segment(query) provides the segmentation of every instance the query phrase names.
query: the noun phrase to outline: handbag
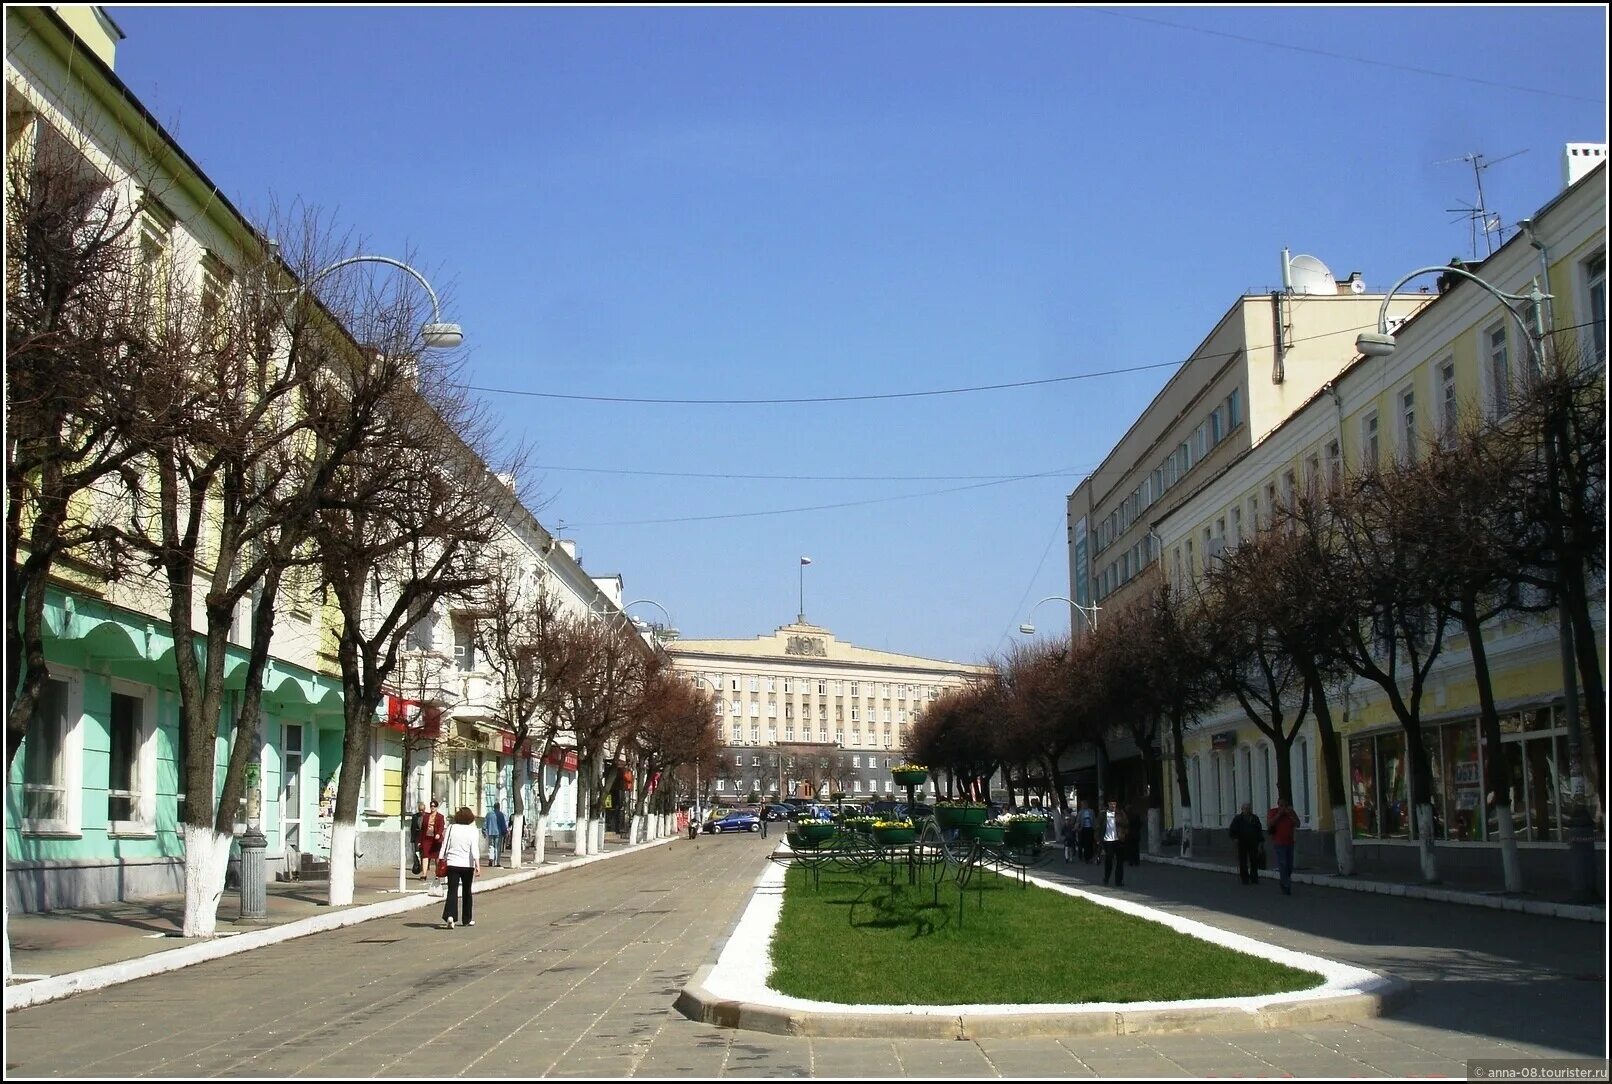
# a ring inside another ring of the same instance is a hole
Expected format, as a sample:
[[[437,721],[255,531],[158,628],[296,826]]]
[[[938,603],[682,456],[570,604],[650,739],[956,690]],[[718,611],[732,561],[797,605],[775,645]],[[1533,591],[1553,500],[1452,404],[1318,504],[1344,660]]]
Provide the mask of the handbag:
[[[413,851],[412,872],[415,875],[419,875],[423,869],[423,860],[421,852],[419,848],[415,847]]]
[[[436,878],[442,879],[447,877],[449,868],[446,858],[438,858],[436,865]]]

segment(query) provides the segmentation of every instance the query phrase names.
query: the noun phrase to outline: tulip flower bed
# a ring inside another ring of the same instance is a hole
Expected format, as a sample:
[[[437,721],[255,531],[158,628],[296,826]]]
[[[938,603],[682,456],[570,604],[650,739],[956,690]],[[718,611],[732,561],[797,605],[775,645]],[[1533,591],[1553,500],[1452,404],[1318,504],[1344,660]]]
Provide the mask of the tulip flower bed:
[[[983,907],[976,901],[976,884],[968,888],[966,923],[958,928],[956,890],[945,882],[935,904],[929,885],[883,884],[877,872],[825,871],[815,891],[807,869],[789,869],[780,919],[773,941],[771,987],[786,995],[841,1004],[1020,1004],[1158,1001],[1271,994],[1320,986],[1323,977],[1228,949],[1101,905],[980,871]]]

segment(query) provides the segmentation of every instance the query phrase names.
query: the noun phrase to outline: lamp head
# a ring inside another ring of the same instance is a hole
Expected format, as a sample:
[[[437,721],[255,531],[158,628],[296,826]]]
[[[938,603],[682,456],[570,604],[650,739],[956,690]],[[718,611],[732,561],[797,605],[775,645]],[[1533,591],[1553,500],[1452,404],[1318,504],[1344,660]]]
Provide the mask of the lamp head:
[[[449,323],[426,323],[421,330],[425,347],[436,349],[452,349],[457,347],[463,342],[463,333],[460,325]]]
[[[1021,634],[1028,635],[1033,635],[1035,631],[1035,625],[1028,623],[1019,624],[1019,630]]]
[[[1356,341],[1356,346],[1359,353],[1368,357],[1387,357],[1395,351],[1395,341],[1392,336],[1373,332],[1366,332],[1359,335]]]

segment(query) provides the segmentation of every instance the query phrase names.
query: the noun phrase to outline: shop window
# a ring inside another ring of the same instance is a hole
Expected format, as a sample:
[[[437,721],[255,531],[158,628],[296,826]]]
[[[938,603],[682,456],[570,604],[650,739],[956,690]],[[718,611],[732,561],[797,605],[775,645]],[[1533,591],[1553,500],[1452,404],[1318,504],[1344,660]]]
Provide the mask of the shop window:
[[[1353,835],[1357,838],[1373,837],[1379,833],[1374,740],[1369,737],[1352,739],[1350,743],[1350,785],[1352,809],[1351,819]]]
[[[1480,765],[1477,721],[1473,721],[1441,728],[1445,769],[1447,776],[1444,819],[1449,839],[1457,841],[1476,841],[1483,837],[1482,811],[1484,788]]]
[[[120,686],[111,693],[108,717],[109,756],[108,762],[107,817],[110,830],[114,832],[150,832],[154,818],[155,775],[154,708],[153,700],[130,686]]]

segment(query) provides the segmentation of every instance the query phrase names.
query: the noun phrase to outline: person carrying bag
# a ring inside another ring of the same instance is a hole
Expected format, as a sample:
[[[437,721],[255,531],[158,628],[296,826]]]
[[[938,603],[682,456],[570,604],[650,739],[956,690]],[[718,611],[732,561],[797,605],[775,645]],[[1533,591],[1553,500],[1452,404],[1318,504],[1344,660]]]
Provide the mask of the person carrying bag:
[[[439,876],[445,876],[447,885],[442,919],[446,929],[452,930],[459,920],[466,926],[474,926],[472,906],[472,882],[479,875],[481,834],[476,825],[476,817],[468,807],[461,807],[457,812],[443,839],[441,856],[438,861]]]

